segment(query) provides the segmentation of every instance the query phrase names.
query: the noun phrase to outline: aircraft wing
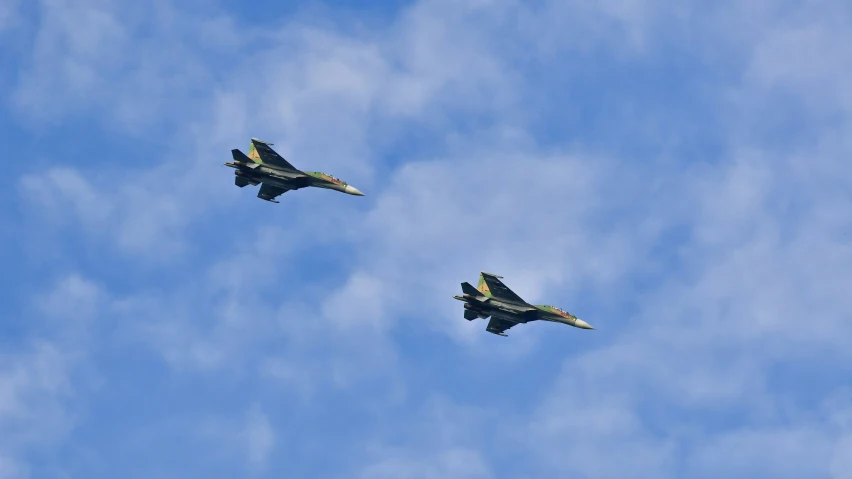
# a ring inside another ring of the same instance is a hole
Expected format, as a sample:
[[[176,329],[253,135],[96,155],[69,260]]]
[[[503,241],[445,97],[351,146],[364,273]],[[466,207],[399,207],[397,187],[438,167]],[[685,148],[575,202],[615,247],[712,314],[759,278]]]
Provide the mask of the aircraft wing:
[[[486,273],[481,274],[492,296],[493,297],[499,299],[525,304],[527,303],[504,284],[500,280],[497,276]]]
[[[262,199],[269,201],[273,201],[278,196],[290,190],[288,189],[282,188],[268,184],[269,183],[262,183],[257,196]]]
[[[517,324],[517,323],[504,319],[496,318],[492,316],[485,330],[498,335],[505,336],[504,332]]]
[[[255,139],[251,140],[263,163],[276,167],[286,169],[300,171],[288,162],[276,152],[267,144]]]

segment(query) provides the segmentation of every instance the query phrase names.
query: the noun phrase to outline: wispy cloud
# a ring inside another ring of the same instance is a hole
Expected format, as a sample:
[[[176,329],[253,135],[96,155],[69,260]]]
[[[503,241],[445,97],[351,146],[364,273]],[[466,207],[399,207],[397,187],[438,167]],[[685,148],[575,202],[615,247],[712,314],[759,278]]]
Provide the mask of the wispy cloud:
[[[246,438],[248,452],[247,455],[249,464],[253,467],[258,468],[263,468],[267,462],[275,444],[275,435],[265,414],[255,404],[249,412],[244,434]]]
[[[423,405],[411,419],[394,425],[394,429],[404,427],[412,432],[402,441],[392,445],[375,442],[366,443],[364,465],[358,477],[369,479],[382,479],[396,477],[405,477],[429,479],[449,476],[474,479],[498,477],[486,459],[481,442],[477,443],[480,436],[476,428],[482,424],[485,414],[477,408],[469,408],[438,396],[429,396]]]
[[[20,0],[8,0],[0,4],[0,34],[11,27],[16,25],[19,20],[19,16]]]
[[[424,458],[420,454],[408,456],[396,454],[392,451],[385,451],[387,457],[372,465],[366,467],[359,477],[367,479],[387,479],[403,477],[421,479],[436,479],[449,476],[468,479],[493,477],[482,456],[470,450],[460,449],[451,449]]]
[[[72,276],[41,298],[42,313],[57,316],[106,310],[116,317],[115,341],[159,355],[181,378],[239,377],[260,386],[239,392],[239,404],[261,404],[255,395],[302,396],[287,414],[329,404],[342,409],[367,403],[357,440],[341,439],[347,459],[370,444],[366,460],[350,461],[363,477],[509,477],[503,470],[548,477],[847,477],[850,405],[845,401],[851,304],[843,287],[850,282],[849,213],[849,107],[848,8],[811,1],[796,9],[767,2],[709,7],[689,3],[673,9],[659,2],[574,3],[452,2],[426,0],[405,8],[388,24],[367,30],[298,18],[242,36],[246,26],[225,16],[203,15],[184,32],[170,3],[158,3],[163,22],[141,14],[133,20],[115,3],[45,4],[32,60],[23,70],[39,81],[22,83],[16,95],[20,109],[63,119],[90,114],[150,133],[156,119],[168,116],[176,146],[161,162],[117,168],[56,168],[31,173],[18,182],[39,227],[61,234],[78,229],[109,258],[147,261],[129,287],[120,272],[102,270],[98,283]],[[213,160],[251,135],[267,139],[300,167],[331,170],[369,193],[360,204],[325,192],[292,192],[273,210],[234,186]],[[501,274],[526,300],[564,305],[599,328],[588,333],[537,325],[514,328],[508,342],[485,336],[481,321],[465,322],[449,296],[483,269]],[[277,445],[286,436],[262,409],[240,407],[226,429],[244,440],[244,461],[257,472],[275,471]],[[633,104],[597,117],[607,128],[587,129],[560,109],[594,113],[614,97]],[[685,118],[681,102],[704,105],[707,121],[683,126],[670,118]],[[7,371],[30,368],[47,349],[9,361]],[[9,410],[41,385],[9,388]],[[515,468],[499,468],[505,450],[514,450]],[[430,405],[426,391],[448,395],[447,404]],[[25,468],[14,454],[0,467]],[[166,56],[155,55],[165,43],[175,47]],[[189,102],[165,101],[193,91]],[[204,48],[213,31],[219,41]],[[58,101],[42,102],[52,90]]]
[[[17,337],[16,345],[8,337],[3,340],[3,352],[0,356],[0,451],[0,474],[4,477],[30,477],[29,473],[36,473],[47,465],[29,465],[26,460],[33,452],[46,452],[61,445],[78,422],[79,397],[86,394],[95,385],[87,352],[91,339],[88,328],[101,312],[100,289],[93,283],[78,275],[70,275],[49,286],[47,291],[40,293],[26,309],[25,317],[30,325],[27,334]]]
[[[229,48],[240,42],[235,32],[228,32],[229,21],[214,15],[207,15],[195,22],[182,22],[185,12],[177,9],[169,2],[160,2],[140,10],[136,3],[102,0],[87,0],[83,2],[45,1],[39,3],[39,21],[35,33],[32,56],[22,70],[13,101],[26,118],[54,124],[66,118],[72,118],[92,112],[103,115],[109,125],[128,131],[158,122],[165,116],[177,113],[182,108],[197,108],[199,104],[193,104],[193,86],[212,80],[210,73],[187,49],[191,40],[205,41],[192,46],[226,54]],[[182,95],[181,108],[172,108],[174,95]],[[207,41],[211,31],[216,31],[216,42]],[[194,34],[184,35],[189,28]]]

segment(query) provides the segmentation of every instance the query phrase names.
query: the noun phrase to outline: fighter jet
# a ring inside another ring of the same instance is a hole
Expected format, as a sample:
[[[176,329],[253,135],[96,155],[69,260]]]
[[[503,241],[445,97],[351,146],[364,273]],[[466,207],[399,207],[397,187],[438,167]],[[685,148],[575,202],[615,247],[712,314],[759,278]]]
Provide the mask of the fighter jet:
[[[573,315],[557,307],[548,305],[532,305],[522,299],[500,281],[501,276],[482,272],[479,278],[478,288],[474,288],[469,282],[460,283],[464,294],[453,298],[465,302],[464,318],[468,320],[491,317],[485,331],[502,336],[507,336],[504,332],[519,323],[526,323],[537,320],[542,320],[566,324],[583,329],[595,329],[589,324]]]
[[[320,172],[307,172],[298,170],[271,148],[272,144],[252,137],[248,156],[237,149],[231,150],[234,162],[223,163],[235,169],[235,185],[241,188],[250,184],[254,185],[261,184],[258,194],[258,198],[275,203],[280,203],[274,198],[288,191],[308,187],[317,187],[340,191],[351,195],[364,196],[358,189],[330,175]]]

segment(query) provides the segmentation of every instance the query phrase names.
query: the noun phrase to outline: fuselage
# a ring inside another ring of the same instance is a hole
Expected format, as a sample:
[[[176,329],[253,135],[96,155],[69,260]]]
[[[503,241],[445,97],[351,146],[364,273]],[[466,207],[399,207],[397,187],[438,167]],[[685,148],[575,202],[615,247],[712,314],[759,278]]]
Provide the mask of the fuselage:
[[[261,164],[248,164],[236,162],[228,162],[224,165],[234,168],[236,176],[242,176],[253,184],[264,183],[274,186],[287,189],[293,189],[305,187],[314,187],[330,189],[357,196],[364,196],[358,189],[330,175],[320,172],[306,172],[287,170]]]
[[[480,318],[494,317],[511,321],[517,323],[525,323],[537,320],[541,320],[561,323],[584,329],[593,329],[589,324],[558,308],[547,305],[533,305],[525,303],[518,303],[492,297],[476,296],[465,294],[453,298],[465,302],[464,307],[468,310],[477,312]]]

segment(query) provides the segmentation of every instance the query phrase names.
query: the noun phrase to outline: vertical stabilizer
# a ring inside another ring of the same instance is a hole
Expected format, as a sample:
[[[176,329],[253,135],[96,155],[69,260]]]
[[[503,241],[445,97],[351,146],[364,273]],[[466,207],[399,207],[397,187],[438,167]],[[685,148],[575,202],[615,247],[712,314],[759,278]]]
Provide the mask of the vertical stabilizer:
[[[488,297],[492,296],[489,288],[482,274],[480,274],[478,284],[476,289],[484,295]]]
[[[247,157],[256,163],[261,164],[263,163],[262,159],[255,146],[255,142],[250,140],[249,152]],[[251,139],[254,140],[256,139]]]

